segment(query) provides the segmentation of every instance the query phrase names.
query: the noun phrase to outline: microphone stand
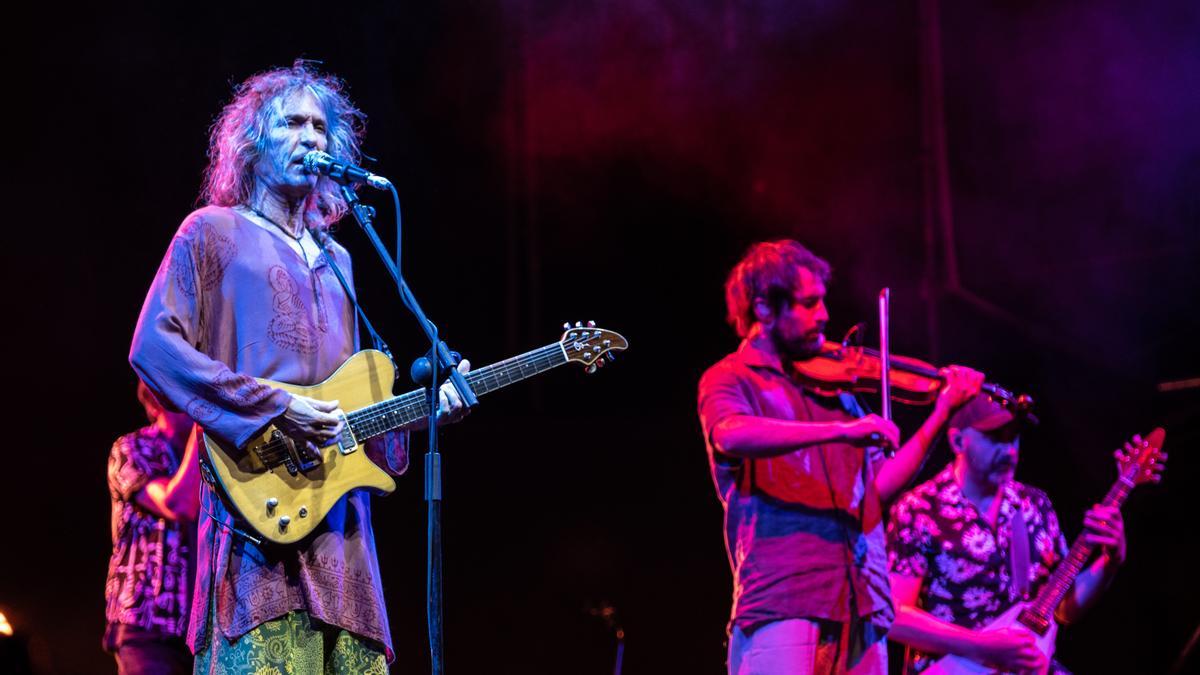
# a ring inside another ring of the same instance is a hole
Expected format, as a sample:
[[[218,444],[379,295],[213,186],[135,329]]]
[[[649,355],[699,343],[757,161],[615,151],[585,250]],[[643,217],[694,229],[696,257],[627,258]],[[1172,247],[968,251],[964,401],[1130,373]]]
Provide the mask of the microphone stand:
[[[429,448],[426,455],[424,480],[427,508],[427,614],[432,674],[441,675],[444,671],[444,660],[442,578],[442,497],[441,456],[438,446],[438,418],[439,388],[442,378],[447,375],[468,409],[477,405],[478,399],[464,377],[456,368],[458,360],[438,334],[437,328],[424,313],[372,225],[373,209],[360,201],[352,185],[342,182],[341,193],[359,225],[370,240],[391,276],[405,305],[413,314],[429,339],[431,346],[429,354],[416,360],[409,372],[419,385],[422,380],[429,382]]]

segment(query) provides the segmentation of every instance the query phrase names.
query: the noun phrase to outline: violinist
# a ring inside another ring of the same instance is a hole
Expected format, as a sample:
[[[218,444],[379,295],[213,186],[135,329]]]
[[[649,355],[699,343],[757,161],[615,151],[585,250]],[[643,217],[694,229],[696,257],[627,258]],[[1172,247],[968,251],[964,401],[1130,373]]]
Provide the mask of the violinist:
[[[931,442],[953,411],[980,391],[983,375],[968,368],[951,367],[940,372],[944,382],[929,417],[915,435],[903,442],[895,424],[867,413],[851,393],[819,393],[796,377],[794,362],[811,359],[822,348],[828,315],[824,301],[830,265],[793,240],[756,243],[730,273],[725,285],[728,319],[742,339],[740,347],[707,370],[699,383],[698,407],[712,474],[725,514],[725,537],[735,586],[729,631],[728,667],[730,675],[814,673],[887,673],[886,633],[894,617],[888,585],[882,509],[917,473]],[[886,460],[881,444],[896,451]]]

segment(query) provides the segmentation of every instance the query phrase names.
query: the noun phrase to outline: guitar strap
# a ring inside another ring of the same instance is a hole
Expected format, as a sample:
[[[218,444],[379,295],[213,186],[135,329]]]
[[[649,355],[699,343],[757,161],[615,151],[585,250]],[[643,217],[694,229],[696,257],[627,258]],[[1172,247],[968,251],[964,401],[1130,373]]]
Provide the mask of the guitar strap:
[[[1029,540],[1028,527],[1021,506],[1018,502],[1015,506],[1011,522],[1010,551],[1011,574],[1014,588],[1021,599],[1027,599],[1030,588],[1029,572],[1031,563],[1029,547]]]
[[[327,232],[309,229],[312,234],[326,261],[334,272],[355,309],[356,313],[366,327],[375,348],[383,353],[394,362],[392,353],[386,343],[374,328],[359,304],[354,293],[344,275],[336,263],[326,246],[326,240],[329,236]]]

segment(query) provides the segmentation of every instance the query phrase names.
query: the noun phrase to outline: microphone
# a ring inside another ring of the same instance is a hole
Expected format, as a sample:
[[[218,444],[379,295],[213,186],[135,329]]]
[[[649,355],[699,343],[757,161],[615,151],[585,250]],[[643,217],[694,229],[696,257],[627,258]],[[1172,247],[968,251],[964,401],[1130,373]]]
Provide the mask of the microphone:
[[[324,152],[314,150],[307,153],[303,159],[303,166],[308,173],[315,175],[324,175],[341,184],[362,183],[379,190],[388,190],[391,185],[389,180],[352,164],[335,160],[332,156]]]

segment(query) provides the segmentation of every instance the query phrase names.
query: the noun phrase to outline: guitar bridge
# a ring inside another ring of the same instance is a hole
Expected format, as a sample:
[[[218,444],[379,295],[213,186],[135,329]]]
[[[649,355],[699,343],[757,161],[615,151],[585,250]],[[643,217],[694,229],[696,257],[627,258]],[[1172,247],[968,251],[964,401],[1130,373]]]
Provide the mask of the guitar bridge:
[[[343,424],[343,429],[337,440],[338,448],[342,455],[347,455],[356,451],[357,447],[357,441],[351,430],[349,421],[344,414],[340,416]]]

